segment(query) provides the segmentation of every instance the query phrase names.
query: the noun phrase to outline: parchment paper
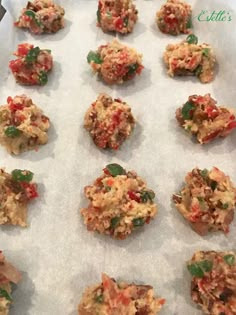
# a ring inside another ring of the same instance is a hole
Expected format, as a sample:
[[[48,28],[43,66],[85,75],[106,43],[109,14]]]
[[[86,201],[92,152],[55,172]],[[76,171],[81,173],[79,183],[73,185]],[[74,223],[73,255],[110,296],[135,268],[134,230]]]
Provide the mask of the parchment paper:
[[[174,111],[185,102],[189,95],[211,93],[219,104],[235,108],[236,54],[235,24],[236,2],[220,0],[190,1],[195,17],[203,10],[231,10],[232,22],[200,22],[194,17],[194,32],[199,36],[199,42],[206,42],[214,46],[219,65],[216,77],[212,83],[203,85],[195,78],[169,78],[162,61],[162,55],[167,44],[181,41],[186,36],[174,37],[161,34],[155,24],[155,13],[164,1],[137,0],[136,4],[139,11],[139,21],[131,35],[117,37],[143,54],[144,71],[140,77],[121,86],[108,86],[94,77],[86,61],[87,52],[112,39],[114,35],[104,34],[96,25],[97,0],[74,0],[58,1],[66,10],[66,27],[56,34],[36,36],[12,27],[26,1],[22,0],[6,0],[2,3],[8,11],[0,25],[1,52],[0,57],[0,104],[6,104],[6,97],[26,93],[50,118],[53,125],[49,133],[49,143],[36,151],[28,152],[16,157],[8,154],[4,148],[0,148],[1,165],[9,172],[14,168],[29,169],[35,173],[34,179],[39,185],[40,197],[30,205],[28,219],[29,227],[25,229],[14,227],[0,227],[0,247],[10,261],[23,272],[23,280],[13,293],[14,305],[11,310],[11,315],[75,315],[84,288],[100,281],[101,272],[105,272],[114,278],[153,285],[156,294],[166,298],[167,302],[162,311],[161,315],[200,315],[201,311],[197,310],[190,297],[190,278],[184,262],[197,250],[220,250],[235,249],[236,220],[232,223],[229,234],[214,233],[204,237],[197,235],[177,212],[171,201],[172,193],[178,191],[182,185],[186,173],[196,166],[210,168],[215,165],[231,176],[232,180],[236,183],[235,151],[236,131],[225,139],[203,146],[193,142],[177,124]],[[119,241],[87,232],[78,210],[88,204],[83,195],[83,188],[101,174],[103,166],[112,162],[117,162],[127,169],[134,169],[141,176],[147,180],[148,186],[156,192],[159,213],[153,222],[124,241]],[[101,91],[126,100],[131,105],[138,124],[132,135],[119,151],[114,153],[98,150],[83,127],[84,112]],[[18,43],[27,42],[52,50],[55,66],[45,87],[26,87],[17,85],[8,68],[8,63]]]

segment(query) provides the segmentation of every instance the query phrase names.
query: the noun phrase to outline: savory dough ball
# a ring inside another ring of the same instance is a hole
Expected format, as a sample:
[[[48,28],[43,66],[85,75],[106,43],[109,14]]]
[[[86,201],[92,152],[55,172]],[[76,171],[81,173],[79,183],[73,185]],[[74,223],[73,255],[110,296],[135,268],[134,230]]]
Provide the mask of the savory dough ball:
[[[124,34],[132,32],[134,26],[137,20],[138,12],[135,7],[132,0],[99,0],[98,4],[97,17],[97,25],[105,32],[113,31],[118,32]]]
[[[7,148],[8,153],[18,154],[25,151],[35,148],[39,145],[47,143],[48,139],[47,132],[50,126],[50,122],[48,117],[43,114],[41,110],[34,104],[30,98],[25,95],[15,96],[14,98],[8,97],[7,101],[7,105],[0,106],[0,143]]]
[[[185,34],[189,33],[189,29],[191,28],[191,16],[192,12],[191,7],[190,5],[182,1],[178,0],[167,0],[166,4],[163,5],[156,15],[156,21],[159,28],[163,33],[167,33],[173,35],[180,35],[178,34],[183,33]]]
[[[3,315],[8,315],[9,313],[10,305],[12,304],[13,300],[11,296],[11,287],[12,283],[16,284],[20,281],[22,277],[20,272],[12,265],[8,262],[6,260],[1,250],[0,252],[0,314]]]
[[[192,276],[191,287],[191,294],[193,302],[194,302],[201,307],[204,314],[213,315],[232,315],[236,314],[236,253],[232,251],[219,252],[211,251],[200,251],[195,253],[190,261],[188,262],[187,267]]]
[[[123,81],[129,80],[135,77],[136,74],[140,74],[143,68],[142,63],[142,55],[138,54],[133,48],[130,48],[120,43],[115,39],[106,45],[100,46],[96,52],[90,51],[87,57],[87,61],[91,66],[95,73],[97,71],[104,81],[109,84],[118,84],[123,83]]]
[[[89,207],[81,209],[81,213],[84,218],[84,222],[87,226],[88,230],[106,234],[118,239],[125,239],[131,232],[139,227],[142,227],[145,223],[149,223],[152,218],[157,214],[157,207],[153,202],[155,195],[153,191],[147,188],[146,184],[142,178],[138,177],[136,173],[132,171],[126,172],[119,164],[108,164],[104,170],[103,175],[96,179],[92,185],[85,187],[85,195],[90,201]]]
[[[0,184],[1,196],[0,219],[0,224],[6,224],[19,225],[23,227],[27,225],[26,221],[27,217],[27,205],[30,200],[38,197],[37,188],[36,184],[31,182],[33,178],[33,173],[27,170],[21,170],[17,169],[13,170],[11,174],[6,173],[4,169],[0,169]]]
[[[188,173],[185,179],[186,183],[185,187],[177,194],[173,194],[173,200],[177,209],[191,225],[194,230],[200,235],[204,235],[208,233],[208,231],[214,231],[221,230],[228,234],[229,230],[229,226],[234,217],[234,209],[236,205],[236,189],[230,180],[230,178],[217,168],[213,167],[211,171],[206,170],[208,169],[201,170],[197,168]]]
[[[64,17],[65,11],[61,6],[57,5],[51,0],[36,0],[32,1],[28,1],[26,8],[23,8],[21,15],[16,23],[15,21],[15,26],[28,29],[35,34],[50,33],[54,33],[64,27]]]
[[[226,137],[236,126],[235,116],[234,115],[233,110],[223,107],[216,107],[217,102],[212,98],[210,94],[203,95],[205,96],[195,95],[189,96],[188,101],[184,104],[182,108],[178,108],[176,112],[176,118],[181,126],[187,131],[192,134],[196,136],[198,141],[202,144],[208,143],[218,137]]]
[[[85,116],[84,123],[85,128],[89,131],[92,137],[95,144],[100,148],[110,148],[115,150],[119,148],[120,146],[126,139],[130,134],[133,129],[135,122],[134,118],[131,112],[131,109],[127,103],[123,102],[119,99],[113,99],[106,94],[100,94],[97,99],[90,107],[87,111]]]
[[[210,45],[204,43],[200,45],[197,45],[198,41],[197,37],[191,33],[185,41],[181,42],[178,44],[169,44],[166,48],[163,58],[166,65],[168,69],[168,74],[172,77],[176,76],[188,75],[192,75],[197,76],[202,83],[207,83],[213,80],[214,76],[214,72],[213,72],[216,61],[215,56],[212,49]]]
[[[52,69],[53,65],[53,60],[51,55],[51,51],[46,49],[42,50],[38,47],[34,47],[34,46],[30,44],[25,43],[20,45],[19,43],[17,51],[13,54],[18,57],[17,59],[10,61],[9,66],[17,82],[24,85],[44,85],[47,83],[48,79],[47,73]]]
[[[148,315],[154,315],[158,314],[165,302],[165,299],[156,297],[154,295],[153,287],[149,285],[143,285],[129,284],[125,282],[117,282],[105,274],[102,274],[102,283],[90,287],[85,290],[78,308],[78,314],[81,315]]]

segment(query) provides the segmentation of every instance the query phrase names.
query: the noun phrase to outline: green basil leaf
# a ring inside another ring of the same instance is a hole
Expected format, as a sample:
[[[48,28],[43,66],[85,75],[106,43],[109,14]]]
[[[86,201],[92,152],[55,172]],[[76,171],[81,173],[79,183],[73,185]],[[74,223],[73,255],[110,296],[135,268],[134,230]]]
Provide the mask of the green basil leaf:
[[[186,40],[188,44],[197,44],[198,42],[198,37],[193,34],[191,34],[187,36]]]
[[[201,278],[203,277],[205,272],[209,272],[211,271],[213,266],[213,262],[208,260],[204,260],[202,261],[196,262],[187,266],[187,267],[189,271],[193,276]]]
[[[119,175],[125,175],[126,173],[126,172],[119,164],[113,163],[114,164],[110,164],[106,166],[106,168],[111,176],[115,177]]]
[[[98,7],[97,14],[97,20],[99,24],[101,21],[101,11]]]
[[[186,120],[188,120],[192,118],[192,112],[195,108],[195,105],[192,103],[188,101],[189,102],[186,102],[183,106],[181,111],[183,119]]]
[[[208,260],[204,260],[202,261],[201,261],[198,263],[200,267],[201,267],[204,272],[209,272],[211,271],[213,266],[213,262]]]
[[[132,222],[134,227],[139,227],[143,226],[145,222],[144,218],[136,218],[132,220]]]
[[[40,48],[39,47],[35,47],[35,48],[30,49],[25,57],[25,61],[30,64],[31,63],[36,62],[38,56],[40,52]]]
[[[0,288],[0,297],[4,297],[5,298],[9,301],[12,301],[12,298],[9,294],[5,289]]]
[[[202,66],[200,65],[194,70],[194,74],[197,76],[199,76],[202,72]]]
[[[120,217],[113,217],[110,221],[110,228],[112,229],[116,228],[119,223],[121,219]]]
[[[140,193],[140,197],[143,203],[144,201],[144,203],[148,201],[153,201],[153,200],[155,197],[155,193],[153,191],[149,190],[150,191],[141,191]]]
[[[21,131],[14,126],[8,126],[5,130],[4,132],[7,137],[11,138],[15,138],[19,136],[20,136],[21,132]]]
[[[34,174],[30,171],[26,170],[14,169],[16,170],[13,170],[11,174],[13,179],[13,180],[18,181],[28,182],[32,181],[33,177]]]
[[[192,19],[190,16],[189,18],[186,25],[187,29],[189,29],[193,27],[192,23]]]
[[[207,178],[208,176],[209,171],[206,169],[204,169],[200,171],[200,175],[204,178]]]
[[[215,190],[217,186],[217,182],[216,181],[212,181],[210,185],[212,190],[214,191]]]
[[[223,257],[225,262],[229,265],[231,266],[235,264],[235,256],[231,254],[227,254],[229,255],[226,255]]]
[[[230,206],[229,205],[228,203],[224,203],[223,205],[222,203],[222,208],[225,209],[226,209]]]
[[[127,15],[124,19],[124,26],[127,27],[128,26],[129,18]]]
[[[40,27],[42,26],[42,24],[36,17],[35,12],[31,11],[32,10],[28,10],[24,12],[24,14],[32,18],[36,24]]]
[[[203,56],[208,57],[209,55],[210,49],[208,48],[204,48],[202,51]]]
[[[136,64],[132,64],[128,66],[128,71],[127,75],[131,75],[135,73],[137,70],[139,66],[138,63],[134,63]]]
[[[48,81],[48,77],[47,72],[43,71],[42,70],[38,76],[39,81],[40,85],[45,85]]]
[[[95,297],[95,302],[102,304],[104,301],[104,297],[101,293],[101,295]]]
[[[87,56],[87,62],[90,63],[93,61],[94,63],[98,64],[102,64],[103,60],[101,58],[100,54],[96,52],[92,51],[90,51]]]

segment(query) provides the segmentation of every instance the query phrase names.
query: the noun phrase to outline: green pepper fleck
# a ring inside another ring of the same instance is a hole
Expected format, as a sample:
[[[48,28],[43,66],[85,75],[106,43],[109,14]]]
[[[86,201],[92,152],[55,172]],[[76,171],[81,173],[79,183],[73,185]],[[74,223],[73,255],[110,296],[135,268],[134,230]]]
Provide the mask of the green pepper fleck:
[[[101,11],[98,7],[97,14],[97,20],[99,24],[101,20]]]
[[[28,10],[24,12],[24,14],[32,18],[36,24],[40,27],[42,26],[42,24],[36,17],[35,13],[33,11],[29,10]]]
[[[126,171],[119,165],[115,163],[111,164],[110,164],[106,166],[106,168],[111,176],[115,177],[119,175],[125,175],[126,173]]]
[[[203,56],[208,57],[209,55],[210,49],[208,48],[204,48],[202,51]]]
[[[132,222],[134,227],[139,227],[143,226],[145,222],[144,218],[136,218],[132,220]]]
[[[135,73],[137,70],[139,66],[138,63],[134,63],[136,64],[132,64],[128,66],[128,70],[127,75],[131,75]]]
[[[193,34],[191,34],[187,36],[186,40],[188,44],[197,44],[198,42],[198,37]]]
[[[11,174],[12,174],[12,176],[13,180],[23,182],[29,182],[33,179],[33,175],[34,175],[31,171],[25,170],[16,169],[14,170],[13,170]]]
[[[0,297],[4,297],[5,298],[9,301],[12,301],[12,298],[9,294],[5,289],[0,288]]]
[[[208,170],[206,169],[204,169],[200,171],[200,175],[204,178],[207,178],[208,174]]]
[[[87,62],[90,63],[93,61],[94,63],[98,64],[102,64],[103,60],[101,58],[100,54],[96,52],[92,51],[90,51],[87,56]]]
[[[113,217],[110,221],[110,228],[112,229],[116,228],[119,223],[121,219],[120,217]]]
[[[228,203],[224,203],[223,205],[222,203],[222,208],[225,209],[227,209],[229,205]]]
[[[100,303],[100,304],[104,302],[104,298],[102,294],[100,295],[95,297],[95,302]]]
[[[48,77],[47,72],[43,71],[42,70],[38,76],[39,81],[40,85],[45,85],[48,81]]]
[[[194,276],[201,278],[203,277],[205,272],[209,272],[211,271],[213,266],[213,262],[208,260],[204,260],[202,261],[196,262],[187,266],[188,269],[190,273]]]
[[[197,197],[197,198],[200,203],[203,203],[204,202],[204,198],[200,196]]]
[[[141,190],[140,195],[142,202],[146,203],[148,200],[152,201],[155,197],[155,193],[153,191],[149,190],[150,191],[142,191]]]
[[[130,17],[126,16],[123,21],[124,22],[124,26],[127,27],[128,26],[129,18]]]
[[[27,54],[25,58],[25,61],[30,64],[31,63],[35,62],[36,61],[38,56],[40,52],[40,48],[39,47],[35,47],[35,48],[30,49]]]
[[[212,190],[214,191],[215,190],[217,186],[217,182],[213,180],[210,185]]]
[[[197,76],[199,76],[202,72],[202,66],[201,65],[197,66],[198,67],[194,70],[194,74]]]
[[[225,262],[229,265],[231,266],[235,264],[235,256],[231,254],[227,254],[229,255],[226,255],[223,257]]]
[[[21,131],[14,126],[8,126],[5,130],[5,135],[10,138],[14,138],[19,136],[21,133]]]
[[[195,108],[195,105],[192,103],[188,101],[189,102],[186,102],[183,106],[181,111],[183,119],[186,120],[188,120],[192,118],[192,112]]]

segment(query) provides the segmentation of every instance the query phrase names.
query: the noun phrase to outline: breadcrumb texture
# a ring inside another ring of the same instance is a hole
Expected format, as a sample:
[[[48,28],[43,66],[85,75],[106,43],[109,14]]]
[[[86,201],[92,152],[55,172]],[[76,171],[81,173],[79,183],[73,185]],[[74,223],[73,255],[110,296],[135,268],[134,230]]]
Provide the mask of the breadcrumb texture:
[[[197,168],[188,173],[185,179],[185,187],[178,193],[173,195],[173,200],[177,209],[191,225],[195,231],[201,235],[205,235],[210,231],[214,231],[221,230],[227,234],[229,231],[229,226],[234,217],[234,212],[236,204],[236,189],[229,177],[217,168],[213,167],[209,172],[207,169],[201,170]]]
[[[188,263],[188,267],[190,265],[207,267],[209,271],[205,271],[203,277],[193,276],[191,283],[191,294],[193,302],[202,308],[203,313],[209,315],[219,315],[223,314],[228,315],[236,315],[236,253],[232,251],[219,252],[213,251],[199,251],[194,254],[192,258]]]
[[[157,25],[162,32],[165,33],[173,35],[178,35],[182,33],[187,35],[190,31],[192,25],[191,24],[191,18],[192,10],[190,5],[183,1],[175,0],[168,0],[161,8],[157,13],[156,16],[156,21]]]
[[[132,0],[99,0],[98,4],[97,17],[97,25],[102,28],[103,31],[106,32],[114,31],[123,34],[131,33],[133,29],[138,17],[138,12]]]
[[[147,186],[143,179],[139,177],[136,173],[132,171],[127,172],[119,166],[122,170],[122,175],[112,175],[110,167],[117,164],[109,164],[104,170],[103,175],[96,179],[92,185],[85,187],[85,196],[91,201],[87,208],[80,210],[89,231],[96,231],[103,234],[109,235],[117,239],[124,239],[135,230],[150,222],[150,220],[154,218],[157,212],[157,207],[153,200],[155,196],[154,192],[146,187]]]
[[[142,315],[153,315],[158,314],[165,302],[163,298],[154,297],[154,292],[152,287],[148,285],[127,284],[126,282],[121,282],[117,283],[115,280],[104,274],[102,276],[102,283],[89,287],[84,293],[78,308],[78,314],[81,315]]]
[[[188,100],[182,107],[177,109],[176,114],[176,118],[180,125],[188,132],[193,135],[197,137],[198,142],[202,144],[208,143],[219,137],[225,137],[231,133],[236,127],[236,123],[234,111],[228,108],[215,105],[218,103],[213,99],[209,93],[203,96],[199,95],[195,95],[189,96]]]
[[[50,122],[48,117],[43,114],[42,110],[37,107],[30,98],[25,95],[22,95],[13,97],[8,97],[7,101],[7,105],[0,106],[0,143],[6,148],[9,153],[18,154],[22,152],[37,148],[38,145],[42,145],[48,143],[48,137],[47,132],[50,126]]]
[[[22,9],[21,15],[15,23],[15,27],[27,29],[31,32],[35,34],[50,33],[55,33],[59,30],[64,27],[64,16],[65,12],[63,8],[55,3],[51,0],[36,0],[32,1],[28,1],[26,7]]]
[[[119,148],[121,144],[125,141],[132,131],[135,124],[135,120],[131,112],[131,108],[127,103],[123,102],[119,99],[113,99],[109,95],[105,94],[100,94],[97,99],[90,107],[87,111],[85,115],[84,123],[84,127],[88,130],[94,142],[98,147],[103,149],[108,148],[115,150]]]

